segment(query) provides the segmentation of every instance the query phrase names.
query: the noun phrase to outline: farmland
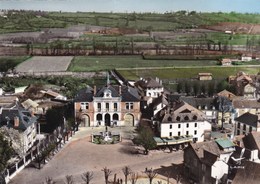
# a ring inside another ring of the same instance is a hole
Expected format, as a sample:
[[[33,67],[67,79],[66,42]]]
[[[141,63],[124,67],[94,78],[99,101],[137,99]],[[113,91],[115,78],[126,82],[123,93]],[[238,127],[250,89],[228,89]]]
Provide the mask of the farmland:
[[[33,57],[22,63],[17,66],[16,69],[17,72],[41,72],[66,71],[73,57],[68,56],[52,57],[44,56],[46,57],[36,56],[38,57]]]
[[[135,80],[139,78],[140,77],[146,77],[150,76],[156,78],[154,77],[158,77],[161,79],[188,79],[197,77],[198,73],[212,73],[214,79],[215,78],[222,79],[226,78],[231,75],[235,75],[238,71],[242,71],[249,74],[256,74],[260,71],[260,67],[249,67],[245,66],[239,67],[222,67],[220,66],[216,67],[212,67],[203,66],[199,67],[191,67],[193,68],[185,67],[178,67],[154,69],[150,69],[148,70],[144,68],[142,69],[137,69],[133,70],[129,69],[119,69],[120,74],[124,76],[127,79],[131,80]]]
[[[73,59],[71,64],[68,70],[71,71],[75,72],[90,71],[94,71],[109,70],[117,68],[138,68],[143,67],[141,68],[163,67],[186,66],[213,66],[217,64],[217,61],[213,60],[175,60],[163,59],[159,60],[153,59],[146,60],[141,56],[85,56],[87,57],[79,56]]]

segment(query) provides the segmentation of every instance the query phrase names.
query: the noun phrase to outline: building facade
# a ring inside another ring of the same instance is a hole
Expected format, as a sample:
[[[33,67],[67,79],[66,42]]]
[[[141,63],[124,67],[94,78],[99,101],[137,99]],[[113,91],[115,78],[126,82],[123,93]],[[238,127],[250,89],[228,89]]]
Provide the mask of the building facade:
[[[89,127],[90,126],[135,126],[139,123],[140,115],[140,98],[136,89],[128,86],[113,86],[109,84],[98,89],[97,90],[95,86],[94,89],[89,87],[80,91],[77,95],[74,102],[75,116],[76,121],[79,121],[80,125]]]

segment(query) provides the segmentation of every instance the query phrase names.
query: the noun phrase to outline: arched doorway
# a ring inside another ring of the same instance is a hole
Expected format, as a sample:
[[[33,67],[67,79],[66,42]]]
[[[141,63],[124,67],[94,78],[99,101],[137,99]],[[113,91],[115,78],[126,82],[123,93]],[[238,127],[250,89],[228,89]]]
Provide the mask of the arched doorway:
[[[98,125],[101,125],[102,118],[102,114],[97,114],[96,118]]]
[[[115,115],[114,113],[112,117],[113,123],[113,125],[118,125],[119,115],[115,113]]]
[[[134,116],[131,114],[126,114],[124,118],[124,125],[127,126],[134,126]]]
[[[105,126],[110,126],[111,124],[111,119],[110,114],[105,114]]]
[[[90,119],[88,115],[84,114],[82,116],[82,126],[87,127],[91,126],[90,125]]]

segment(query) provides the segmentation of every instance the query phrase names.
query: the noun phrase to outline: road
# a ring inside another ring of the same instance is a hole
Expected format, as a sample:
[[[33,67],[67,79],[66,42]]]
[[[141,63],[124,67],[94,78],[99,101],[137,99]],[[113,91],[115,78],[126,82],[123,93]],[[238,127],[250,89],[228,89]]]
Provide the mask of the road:
[[[22,171],[15,177],[11,180],[10,184],[36,184],[43,183],[46,177],[50,177],[58,184],[64,183],[66,175],[72,175],[74,179],[75,183],[83,183],[80,175],[86,171],[93,171],[94,175],[92,182],[94,184],[104,184],[104,174],[101,170],[106,167],[112,170],[111,181],[116,173],[118,178],[123,178],[122,168],[125,166],[129,166],[133,171],[137,172],[141,175],[144,175],[143,171],[147,168],[152,168],[161,174],[167,171],[174,177],[174,169],[172,165],[178,165],[182,163],[183,159],[183,151],[169,153],[169,151],[164,152],[159,150],[153,151],[148,155],[138,154],[136,152],[139,148],[133,145],[131,141],[127,139],[125,139],[120,143],[112,145],[97,145],[90,142],[89,133],[93,131],[93,129],[89,128],[88,129],[80,130],[59,153],[58,153],[40,170],[30,167],[27,168]],[[175,179],[171,178],[170,182],[175,183]],[[128,131],[122,130],[124,134]],[[96,130],[100,132],[100,129]],[[115,131],[121,130],[119,129]]]

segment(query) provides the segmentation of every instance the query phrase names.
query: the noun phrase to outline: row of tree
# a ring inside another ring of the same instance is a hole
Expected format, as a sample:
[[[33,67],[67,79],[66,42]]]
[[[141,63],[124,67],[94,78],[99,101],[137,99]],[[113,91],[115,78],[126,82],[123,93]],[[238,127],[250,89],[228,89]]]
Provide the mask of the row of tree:
[[[105,167],[101,170],[104,174],[105,184],[130,184],[136,184],[138,180],[141,176],[138,172],[133,172],[129,166],[126,166],[122,168],[122,171],[124,175],[124,182],[122,178],[117,178],[117,174],[115,172],[114,177],[111,181],[109,178],[112,174],[112,170],[108,169],[110,168]],[[85,184],[90,184],[94,177],[94,173],[91,171],[85,171],[81,176],[81,178]],[[147,177],[149,181],[149,184],[153,184],[152,183],[154,179],[158,174],[151,168],[152,169],[148,169],[146,168],[144,172]],[[73,184],[76,182],[75,181],[72,175],[66,175],[65,180],[65,184]],[[44,184],[54,184],[56,183],[52,178],[48,177],[45,180]],[[169,176],[167,179],[167,184],[169,184]],[[161,184],[161,181],[159,181],[158,184]]]

